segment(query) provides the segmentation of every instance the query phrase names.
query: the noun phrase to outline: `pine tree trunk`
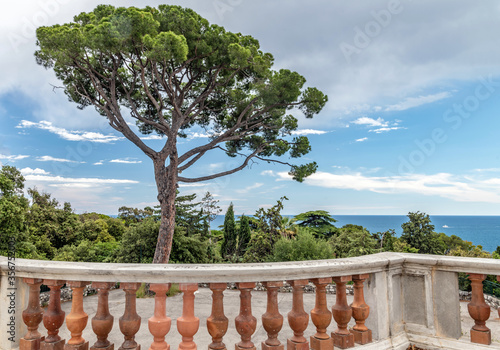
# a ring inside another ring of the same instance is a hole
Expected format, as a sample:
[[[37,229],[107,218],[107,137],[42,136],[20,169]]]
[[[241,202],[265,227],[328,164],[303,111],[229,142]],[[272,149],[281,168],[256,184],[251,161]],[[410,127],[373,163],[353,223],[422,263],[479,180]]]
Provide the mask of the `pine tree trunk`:
[[[170,258],[175,226],[175,203],[177,183],[177,166],[170,167],[170,172],[164,167],[164,162],[154,162],[155,172],[155,178],[158,190],[158,199],[160,203],[161,215],[160,227],[158,237],[153,263],[164,264],[168,263]]]

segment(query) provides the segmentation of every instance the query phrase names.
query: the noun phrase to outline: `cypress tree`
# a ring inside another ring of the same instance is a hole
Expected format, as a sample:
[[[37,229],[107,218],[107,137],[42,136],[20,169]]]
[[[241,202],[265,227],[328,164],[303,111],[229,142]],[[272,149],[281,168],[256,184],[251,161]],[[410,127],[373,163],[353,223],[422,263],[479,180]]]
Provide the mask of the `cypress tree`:
[[[238,232],[238,251],[239,255],[243,255],[246,250],[251,237],[251,231],[248,217],[244,215],[242,215],[240,221],[240,226]]]
[[[234,212],[233,207],[233,203],[231,203],[225,215],[224,224],[224,240],[221,248],[221,252],[223,256],[231,256],[235,254],[236,250],[236,243],[237,235],[235,225]]]

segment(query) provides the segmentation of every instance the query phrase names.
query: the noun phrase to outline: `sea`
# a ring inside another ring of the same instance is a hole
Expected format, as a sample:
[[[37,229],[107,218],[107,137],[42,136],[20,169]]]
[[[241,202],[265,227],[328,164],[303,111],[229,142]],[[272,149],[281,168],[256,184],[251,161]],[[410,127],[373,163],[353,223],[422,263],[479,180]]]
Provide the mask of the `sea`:
[[[430,215],[431,222],[435,227],[435,232],[442,232],[450,236],[455,235],[475,245],[481,245],[484,251],[493,252],[500,244],[500,216],[450,216]],[[404,215],[333,215],[334,219],[338,221],[335,224],[336,227],[341,227],[347,224],[353,224],[362,226],[372,233],[383,232],[393,228],[399,237],[402,233],[401,225],[408,221],[408,217]],[[218,215],[216,219],[211,223],[211,229],[220,229],[224,221],[224,215]],[[293,215],[286,215],[292,218]]]

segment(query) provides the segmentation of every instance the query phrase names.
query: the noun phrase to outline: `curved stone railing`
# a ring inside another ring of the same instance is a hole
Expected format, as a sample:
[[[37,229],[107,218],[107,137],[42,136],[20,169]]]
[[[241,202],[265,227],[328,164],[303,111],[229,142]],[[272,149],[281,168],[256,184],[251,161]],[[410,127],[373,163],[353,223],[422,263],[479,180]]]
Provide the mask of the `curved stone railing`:
[[[288,350],[329,350],[337,348],[361,347],[365,349],[405,349],[411,344],[428,349],[500,349],[500,343],[491,343],[491,333],[486,323],[491,311],[484,301],[481,281],[488,275],[500,275],[500,264],[499,260],[395,253],[381,253],[357,258],[297,262],[252,264],[188,265],[168,264],[164,265],[79,263],[0,258],[0,349],[87,350],[138,349],[170,349],[172,319],[168,315],[176,314],[180,315],[175,321],[181,340],[177,348],[184,350],[196,350],[197,334],[200,325],[199,312],[196,307],[196,293],[199,283],[208,283],[212,295],[211,315],[203,320],[212,342],[202,346],[214,350],[236,349],[251,350],[260,346],[264,350],[283,350],[285,343]],[[458,286],[458,272],[468,273],[473,287],[472,299],[468,306],[474,324],[468,337],[462,336]],[[233,320],[240,341],[234,345],[226,341],[229,321],[223,310],[235,306],[223,301],[227,283],[235,283],[240,294],[239,313]],[[148,327],[141,326],[141,319],[137,312],[135,293],[142,281],[148,283],[156,298],[150,304]],[[252,315],[252,296],[256,282],[262,282],[267,290],[266,313]],[[125,305],[123,315],[110,315],[108,299],[109,291],[117,281],[124,292],[120,300]],[[166,294],[172,283],[178,283],[182,293],[182,310],[169,310]],[[279,310],[277,289],[287,280],[293,289],[291,304],[288,310]],[[85,312],[87,305],[82,295],[84,286],[90,283],[98,290],[96,311],[89,315]],[[316,286],[315,304],[310,313],[304,309],[303,287],[310,282]],[[65,316],[60,303],[60,289],[64,284],[73,291],[71,311]],[[42,283],[50,288],[50,302],[44,310],[39,306],[39,290]],[[324,288],[331,283],[336,283],[335,305],[329,305]],[[262,325],[268,335],[260,344],[254,344],[257,325]],[[354,283],[354,298],[349,306],[346,295],[346,283]],[[120,332],[123,340],[115,345],[108,339],[113,332]],[[147,343],[137,344],[135,337],[145,332],[150,335]],[[81,335],[91,327],[94,335],[86,339]],[[69,330],[67,339],[61,338],[59,330]],[[113,327],[113,319],[119,317],[119,327]],[[286,314],[288,322],[284,329],[283,317],[280,313]],[[314,325],[315,332],[308,333],[308,324]],[[327,331],[333,319],[333,325],[331,334]],[[46,331],[40,332],[42,321]]]

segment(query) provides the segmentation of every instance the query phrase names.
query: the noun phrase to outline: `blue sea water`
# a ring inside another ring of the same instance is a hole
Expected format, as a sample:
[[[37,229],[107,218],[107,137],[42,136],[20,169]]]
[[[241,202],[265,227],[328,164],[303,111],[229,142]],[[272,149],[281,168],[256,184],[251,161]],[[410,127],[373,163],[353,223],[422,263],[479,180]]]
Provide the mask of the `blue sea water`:
[[[476,245],[481,245],[485,251],[493,252],[500,243],[500,216],[432,216],[431,214],[430,218],[436,232],[442,232],[448,235],[455,235]],[[402,232],[401,225],[409,219],[404,215],[335,215],[333,216],[337,221],[334,226],[341,227],[347,224],[353,224],[362,226],[372,233],[385,231],[389,229],[394,229],[399,237]],[[223,224],[224,219],[224,215],[219,215],[211,224],[212,229],[216,229]]]

